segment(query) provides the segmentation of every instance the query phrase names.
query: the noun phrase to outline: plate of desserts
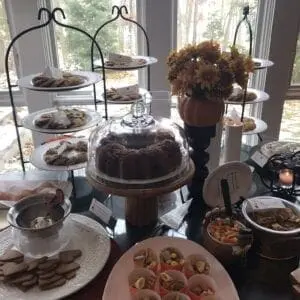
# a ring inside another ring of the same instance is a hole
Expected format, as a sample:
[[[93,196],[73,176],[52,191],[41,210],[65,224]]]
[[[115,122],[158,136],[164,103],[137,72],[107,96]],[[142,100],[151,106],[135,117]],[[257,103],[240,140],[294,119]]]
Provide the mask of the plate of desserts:
[[[139,89],[138,85],[136,83],[135,85],[131,85],[123,87],[107,89],[106,94],[107,99],[107,103],[120,104],[131,104],[136,102],[137,101],[142,101],[144,96],[147,92],[147,91],[143,89]],[[104,102],[104,94],[102,94],[103,100]]]
[[[104,67],[105,69],[118,70],[132,70],[146,67],[157,62],[157,59],[153,57],[145,56],[129,56],[113,53],[109,53],[108,57],[105,61],[104,63]],[[101,61],[96,59],[95,64],[97,66],[102,67]]]
[[[50,142],[40,146],[35,149],[30,159],[31,163],[36,167],[43,170],[61,171],[66,170],[73,170],[78,169],[85,168],[87,160],[87,141],[82,139],[74,138],[70,138],[66,139],[60,140]]]
[[[300,143],[292,142],[278,141],[274,141],[264,144],[261,148],[261,152],[268,158],[276,154],[291,153],[297,152],[300,151]]]
[[[247,89],[247,94],[245,103],[254,103],[263,102],[269,100],[269,95],[263,91],[260,91],[256,89],[250,88]],[[224,101],[225,104],[242,104],[243,102],[244,90],[240,87],[234,87],[232,94],[225,100]]]
[[[74,107],[60,107],[56,108],[49,108],[35,112],[25,117],[22,121],[23,126],[28,129],[39,132],[46,133],[51,133],[56,134],[72,132],[84,130],[94,126],[101,122],[101,116],[98,112]]]
[[[41,73],[28,75],[19,79],[18,82],[19,87],[37,91],[58,92],[62,91],[66,91],[83,88],[96,83],[100,81],[101,77],[98,73],[86,71],[71,71],[73,72],[62,71],[59,69],[50,67],[46,67],[46,69]]]
[[[266,131],[268,127],[266,123],[262,120],[257,118],[251,117],[244,117],[243,120],[243,134],[246,135],[257,134]],[[223,119],[223,126],[228,125],[232,125],[236,124],[236,123],[235,119],[229,116],[224,116]]]
[[[254,68],[255,70],[267,68],[271,67],[275,64],[271,61],[266,59],[252,58],[252,60],[254,64]]]
[[[95,278],[98,273],[102,270],[109,256],[110,250],[110,241],[104,228],[97,222],[87,217],[79,215],[72,214],[68,217],[71,218],[72,231],[70,243],[56,255],[50,256],[30,257],[23,253],[15,247],[12,233],[13,229],[10,227],[4,230],[0,234],[0,260],[1,264],[0,271],[0,298],[14,300],[36,300],[61,299],[77,291],[82,288]]]
[[[201,246],[191,241],[179,238],[165,237],[157,237],[148,239],[136,244],[125,253],[119,260],[111,272],[106,284],[102,300],[128,300],[132,299],[139,300],[146,299],[161,300],[175,300],[179,299],[186,300],[239,300],[238,294],[232,281],[228,274],[218,260]]]

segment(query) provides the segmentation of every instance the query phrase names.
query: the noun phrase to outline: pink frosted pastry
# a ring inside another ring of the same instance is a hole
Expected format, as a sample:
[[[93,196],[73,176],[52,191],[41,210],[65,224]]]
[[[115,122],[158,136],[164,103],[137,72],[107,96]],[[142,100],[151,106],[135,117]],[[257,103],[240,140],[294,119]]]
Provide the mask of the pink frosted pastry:
[[[203,274],[199,274],[193,276],[189,278],[187,285],[187,294],[190,296],[191,300],[218,300],[217,293],[217,286],[214,280],[214,279],[209,276]]]
[[[147,289],[154,290],[155,288],[156,279],[156,275],[151,271],[145,268],[136,268],[129,274],[128,281],[130,289],[131,294],[133,295],[139,290]]]
[[[184,292],[186,288],[187,284],[187,280],[183,273],[179,271],[175,270],[168,270],[159,274],[159,292],[161,296],[164,296],[170,292],[176,291],[179,292]]]
[[[210,266],[207,261],[205,257],[199,254],[194,254],[187,257],[184,264],[183,271],[184,273],[187,277],[188,278],[194,275],[199,274],[209,274],[210,270]]]

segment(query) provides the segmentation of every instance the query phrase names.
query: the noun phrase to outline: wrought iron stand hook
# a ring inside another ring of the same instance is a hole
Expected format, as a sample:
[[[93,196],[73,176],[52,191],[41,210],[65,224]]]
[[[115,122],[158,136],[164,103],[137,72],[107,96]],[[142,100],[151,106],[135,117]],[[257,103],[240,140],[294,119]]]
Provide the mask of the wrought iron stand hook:
[[[15,127],[17,140],[20,156],[21,164],[23,172],[25,172],[25,164],[20,135],[19,130],[19,126],[17,118],[17,114],[15,105],[14,100],[14,96],[12,90],[12,88],[16,86],[17,85],[12,85],[11,82],[9,71],[9,61],[8,63],[10,53],[16,41],[24,35],[32,31],[45,27],[51,22],[52,18],[51,12],[48,9],[44,8],[40,8],[38,14],[38,20],[41,20],[43,11],[47,16],[48,17],[44,23],[28,28],[25,30],[16,35],[11,41],[7,48],[5,56],[5,68],[7,83],[8,90],[10,99],[10,103],[12,108],[12,113]]]
[[[95,38],[85,31],[77,27],[62,23],[58,20],[57,21],[56,12],[60,12],[64,20],[66,17],[64,11],[60,8],[58,7],[53,9],[52,14],[52,18],[55,23],[62,27],[68,28],[79,32],[83,34],[87,37],[92,41],[92,50],[94,45],[95,45],[100,55],[100,60],[101,58],[102,65],[104,65],[104,56],[100,47]],[[107,91],[106,90],[106,81],[105,70],[106,69],[102,68],[102,73],[103,85],[104,91]],[[93,90],[94,98],[95,110],[97,110],[96,99],[96,88],[94,83],[93,85]],[[91,68],[93,72],[95,70],[94,65],[94,60],[92,55],[91,58]],[[107,109],[107,105],[105,108],[105,118],[107,119],[108,118]],[[104,93],[105,97],[105,102],[106,100],[106,92],[105,92]]]
[[[249,11],[249,5],[248,5],[243,8],[243,17],[239,22],[237,25],[234,36],[233,46],[237,45],[236,44],[237,36],[240,28],[243,22],[244,23],[245,22],[247,26],[249,33],[249,50],[248,52],[250,57],[252,54],[252,49],[253,37],[252,28],[250,23],[248,19]],[[244,90],[243,96],[242,107],[241,122],[243,122],[245,109],[247,94],[247,84]]]

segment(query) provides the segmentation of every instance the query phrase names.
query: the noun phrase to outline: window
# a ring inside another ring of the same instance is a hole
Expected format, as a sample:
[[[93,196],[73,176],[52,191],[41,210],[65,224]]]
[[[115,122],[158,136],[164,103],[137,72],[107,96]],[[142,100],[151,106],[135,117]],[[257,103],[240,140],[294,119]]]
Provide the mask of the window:
[[[289,90],[287,94],[286,100],[284,103],[282,118],[280,132],[280,140],[300,142],[300,125],[299,121],[300,113],[300,34],[299,34],[296,47],[296,51],[291,80],[291,85]]]
[[[179,0],[178,5],[177,34],[177,46],[180,48],[187,44],[199,42],[209,39],[213,39],[220,42],[222,49],[226,49],[233,43],[234,35],[236,27],[242,16],[243,7],[249,4],[250,8],[250,13],[248,17],[253,29],[253,35],[255,38],[255,29],[257,12],[258,0],[252,0],[248,1],[242,0],[204,0],[200,1],[194,0]],[[247,51],[249,46],[249,40],[248,29],[243,25],[237,38],[237,45],[242,51]]]
[[[67,23],[83,29],[93,36],[96,30],[105,22],[112,18],[111,9],[113,5],[126,5],[129,14],[128,18],[136,20],[136,0],[84,0],[80,1],[74,0],[68,0],[64,1],[52,0],[53,7],[59,6],[65,11]],[[57,60],[58,66],[63,69],[74,70],[90,70],[91,66],[90,55],[91,41],[82,34],[74,30],[64,28],[59,26],[55,26],[55,33]],[[135,24],[125,21],[121,19],[108,25],[101,30],[97,36],[97,40],[105,57],[109,52],[113,52],[130,55],[137,55],[137,28]],[[106,71],[107,81],[107,88],[114,87],[138,83],[138,71],[124,72],[118,72]],[[94,56],[96,58],[100,57],[95,47]],[[91,91],[91,87],[79,91],[80,94],[84,91]]]

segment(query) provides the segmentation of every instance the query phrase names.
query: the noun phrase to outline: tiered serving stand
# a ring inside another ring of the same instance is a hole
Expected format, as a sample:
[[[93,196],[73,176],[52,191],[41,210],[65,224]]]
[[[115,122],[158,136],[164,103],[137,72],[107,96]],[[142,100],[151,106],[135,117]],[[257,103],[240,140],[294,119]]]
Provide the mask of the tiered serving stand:
[[[243,98],[241,102],[226,100],[224,101],[226,105],[226,113],[228,109],[228,104],[237,105],[242,105],[241,122],[243,122],[245,111],[246,105],[252,105],[269,100],[269,96],[266,92],[251,88],[246,87],[246,88],[242,90],[243,94]],[[245,23],[248,29],[249,33],[249,56],[252,56],[252,48],[253,38],[251,25],[248,19],[249,11],[249,6],[245,6],[243,10],[243,17],[238,24],[235,32],[233,45],[236,45],[237,36],[240,28],[243,23]],[[257,134],[260,140],[262,141],[260,134],[261,133],[267,130],[268,126],[267,123],[260,119],[251,117],[255,121],[256,127],[254,130],[248,131],[243,132],[243,135],[250,135]],[[273,66],[273,62],[265,59],[252,58],[255,64],[254,68],[254,72],[268,68]],[[247,101],[247,92],[251,92],[256,94],[256,98],[251,101]]]
[[[77,31],[89,38],[96,47],[99,53],[101,61],[105,61],[100,47],[90,34],[79,28],[62,23],[57,18],[57,13],[60,13],[65,20],[64,11],[60,8],[56,8],[51,11],[45,8],[41,8],[38,13],[38,20],[42,19],[46,21],[39,25],[31,27],[23,31],[13,38],[8,47],[5,58],[6,75],[12,109],[13,117],[16,130],[17,140],[20,154],[20,158],[23,171],[25,173],[25,164],[31,162],[24,160],[19,129],[22,126],[31,130],[42,133],[51,134],[60,134],[71,133],[86,129],[94,126],[101,122],[100,114],[95,111],[84,110],[86,113],[86,124],[80,127],[67,129],[60,129],[56,130],[50,129],[43,129],[35,126],[34,122],[36,118],[42,114],[57,111],[57,108],[51,108],[36,112],[26,117],[21,126],[18,122],[12,89],[17,86],[39,92],[60,92],[78,89],[92,85],[94,86],[94,92],[93,96],[96,104],[96,90],[95,84],[101,80],[103,80],[104,91],[106,90],[105,74],[105,70],[102,70],[102,76],[94,72],[82,71],[77,71],[71,72],[77,75],[83,76],[85,79],[84,83],[76,86],[64,87],[58,87],[46,88],[33,86],[32,82],[32,78],[39,74],[35,74],[23,77],[19,79],[17,85],[11,83],[9,72],[8,61],[9,55],[12,48],[16,41],[28,33],[42,28],[47,26],[52,22],[60,26]],[[75,180],[73,171],[83,167],[83,165],[79,164],[71,166],[67,166],[56,168],[42,163],[43,159],[38,160],[37,157],[42,156],[49,147],[57,145],[58,142],[53,142],[37,148],[35,150],[32,157],[31,163],[40,169],[61,171],[63,170],[70,171],[71,178],[73,185],[73,194],[75,199],[76,197]],[[104,98],[106,98],[106,94],[104,93]],[[104,117],[107,118],[107,113]],[[95,104],[95,110],[97,107]]]
[[[126,219],[131,225],[138,226],[144,226],[156,223],[158,215],[158,196],[171,192],[185,185],[192,178],[194,171],[194,166],[192,162],[180,176],[171,181],[162,185],[158,184],[138,184],[132,185],[128,182],[119,183],[111,182],[108,180],[104,180],[98,176],[93,176],[89,169],[86,170],[86,175],[89,182],[95,189],[114,195],[122,196],[126,197],[126,207],[125,211]],[[104,65],[98,60],[93,60],[93,70],[104,69],[114,71],[132,71],[147,67],[147,93],[149,93],[151,88],[150,79],[150,65],[157,62],[156,58],[150,56],[150,50],[149,39],[145,29],[139,23],[124,16],[124,12],[128,14],[126,6],[117,7],[113,5],[112,14],[117,13],[112,19],[106,22],[97,29],[94,35],[94,41],[105,26],[121,18],[136,25],[143,33],[146,41],[146,50],[147,56],[137,56],[133,58],[143,59],[146,61],[145,64],[137,66],[110,66]],[[139,119],[134,114],[134,110],[143,110],[142,114],[146,114],[145,106],[151,102],[151,94],[145,94],[143,98],[133,101],[132,112],[124,117],[124,121],[130,121],[131,117]],[[106,99],[106,103],[113,104],[131,104],[127,101],[110,101]],[[91,53],[93,58],[93,47],[92,45]],[[146,91],[140,88],[140,93]],[[145,115],[145,121],[149,118]]]

